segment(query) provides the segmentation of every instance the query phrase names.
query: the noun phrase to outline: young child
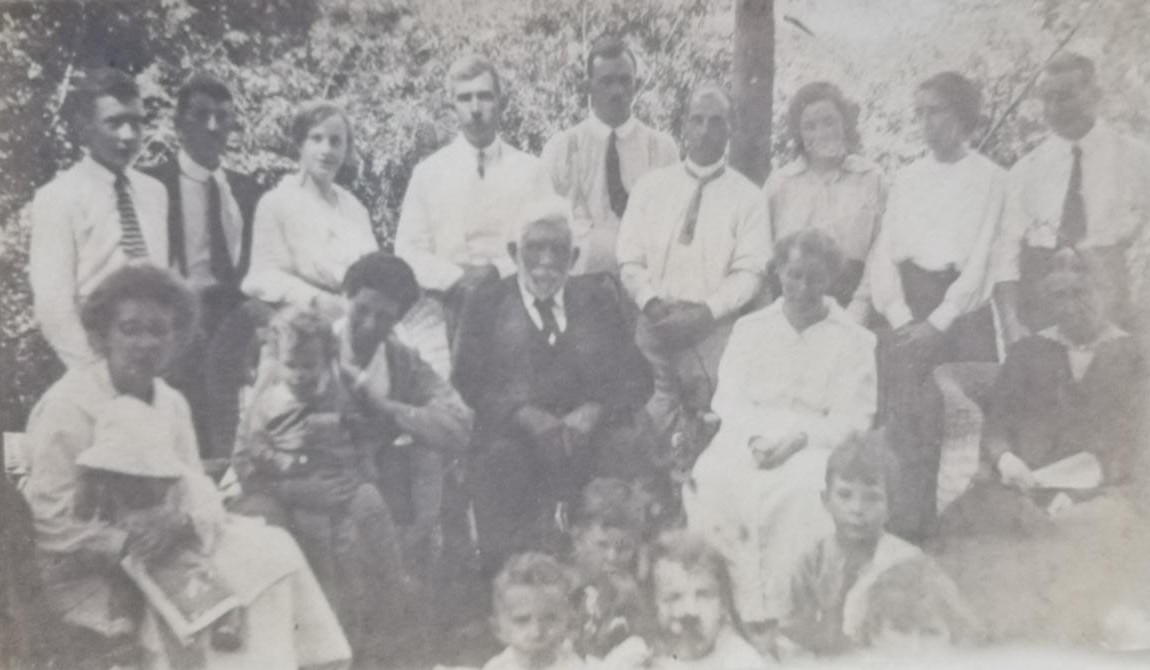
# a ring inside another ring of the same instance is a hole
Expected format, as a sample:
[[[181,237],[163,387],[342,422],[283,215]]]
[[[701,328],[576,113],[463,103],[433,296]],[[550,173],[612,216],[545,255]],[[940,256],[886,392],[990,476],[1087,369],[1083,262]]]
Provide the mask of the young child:
[[[965,646],[978,641],[980,627],[974,615],[963,601],[953,581],[930,559],[923,557],[902,562],[886,570],[876,578],[868,593],[866,608],[859,631],[861,645],[880,655],[904,659],[936,654],[953,647]]]
[[[554,558],[540,553],[525,553],[512,556],[494,580],[492,624],[497,638],[507,648],[483,666],[483,670],[571,670],[585,667],[584,663],[573,650],[570,643],[571,626],[573,619],[570,598],[572,584],[569,571]]]
[[[889,482],[894,481],[895,462],[880,431],[850,437],[832,453],[827,464],[823,502],[836,527],[832,534],[819,540],[803,555],[793,576],[788,613],[780,623],[781,634],[816,655],[834,655],[846,651],[857,637],[868,589],[881,572],[894,564],[921,556],[921,550],[884,531],[889,515]]]
[[[575,649],[583,656],[602,658],[614,647],[632,635],[644,636],[651,630],[653,619],[649,605],[641,591],[637,574],[640,547],[644,533],[644,498],[625,481],[609,478],[600,478],[592,481],[585,489],[573,524],[571,559],[576,571],[576,603],[580,613],[579,629],[575,639]]]
[[[352,440],[342,413],[348,398],[339,381],[336,341],[330,323],[316,312],[289,307],[276,314],[270,326],[270,353],[276,361],[268,368],[270,379],[260,380],[237,441],[234,462],[245,493],[235,510],[264,517],[270,522],[287,527],[299,542],[347,632],[354,649],[364,655],[364,645],[376,645],[377,636],[371,635],[377,616],[400,615],[397,596],[410,596],[416,591],[403,563],[399,537],[390,513],[374,482],[378,479],[374,456]]]
[[[222,508],[210,495],[211,481],[187,467],[167,444],[162,422],[152,407],[131,396],[119,396],[103,408],[95,423],[92,446],[80,454],[76,461],[81,474],[74,507],[77,517],[100,520],[126,531],[130,539],[125,551],[150,573],[178,566],[178,571],[186,580],[198,580],[197,596],[189,596],[178,605],[189,620],[210,609],[214,603],[234,596],[208,558],[224,516]],[[115,582],[109,592],[108,613],[110,621],[122,620],[124,626],[133,626],[142,612],[136,590],[125,582]],[[243,643],[243,612],[237,607],[223,614],[210,626],[212,643],[218,650],[237,650]],[[182,518],[182,530],[165,544],[156,544],[154,533],[140,532],[164,518]]]

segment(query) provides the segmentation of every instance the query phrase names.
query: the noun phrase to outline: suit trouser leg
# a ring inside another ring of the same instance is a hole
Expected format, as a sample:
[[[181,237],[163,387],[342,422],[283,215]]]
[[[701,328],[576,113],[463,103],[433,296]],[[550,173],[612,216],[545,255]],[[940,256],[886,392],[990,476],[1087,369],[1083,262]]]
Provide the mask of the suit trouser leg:
[[[717,385],[717,372],[720,360],[731,330],[732,322],[728,320],[719,322],[706,337],[689,346],[673,351],[656,338],[651,330],[650,321],[641,315],[636,330],[636,343],[651,365],[654,379],[654,392],[646,407],[657,433],[665,433],[671,426],[677,412],[685,407],[700,410],[708,409]]]

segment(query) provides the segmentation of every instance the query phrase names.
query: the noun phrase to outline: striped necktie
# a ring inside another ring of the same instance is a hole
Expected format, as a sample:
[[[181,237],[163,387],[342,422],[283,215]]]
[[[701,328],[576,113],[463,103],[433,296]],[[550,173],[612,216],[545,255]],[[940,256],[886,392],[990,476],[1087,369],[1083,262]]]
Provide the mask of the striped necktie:
[[[725,171],[725,165],[720,167],[710,174],[705,176],[700,176],[687,167],[687,173],[697,181],[696,187],[688,206],[684,226],[680,234],[679,243],[686,245],[690,245],[694,239],[704,186],[720,177]]]
[[[121,247],[128,259],[146,258],[148,254],[146,244],[139,223],[129,190],[128,179],[124,173],[117,173],[114,182],[114,187],[121,228]]]

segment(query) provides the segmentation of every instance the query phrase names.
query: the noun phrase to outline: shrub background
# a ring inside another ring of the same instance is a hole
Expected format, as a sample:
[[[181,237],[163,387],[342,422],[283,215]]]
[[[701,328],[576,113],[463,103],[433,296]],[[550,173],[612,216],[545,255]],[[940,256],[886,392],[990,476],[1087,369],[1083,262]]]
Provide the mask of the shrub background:
[[[729,83],[735,0],[406,0],[57,0],[5,3],[0,9],[0,427],[20,431],[33,402],[61,370],[34,327],[25,270],[28,232],[23,210],[37,187],[80,155],[64,121],[67,84],[78,70],[112,64],[137,73],[150,115],[141,164],[151,164],[172,152],[176,142],[171,120],[177,85],[195,68],[215,72],[232,86],[241,122],[228,163],[269,185],[294,165],[287,129],[295,104],[313,97],[331,98],[346,105],[354,126],[358,168],[350,186],[369,208],[380,241],[388,245],[412,166],[452,137],[455,127],[442,85],[446,65],[464,50],[490,56],[503,74],[510,101],[504,116],[505,139],[535,153],[552,133],[581,119],[587,110],[583,60],[588,43],[605,30],[624,32],[640,55],[643,83],[636,114],[679,137],[679,117],[692,84],[704,79]],[[999,117],[1062,37],[1078,26],[1070,47],[1096,57],[1105,94],[1101,115],[1119,128],[1150,139],[1150,11],[1141,0],[776,0],[776,91],[773,165],[778,166],[791,158],[783,121],[788,94],[812,79],[830,79],[859,102],[864,154],[892,170],[921,151],[909,101],[917,83],[940,69],[958,69],[982,83],[987,121]],[[1042,137],[1039,108],[1028,99],[986,143],[983,151],[1007,167]]]

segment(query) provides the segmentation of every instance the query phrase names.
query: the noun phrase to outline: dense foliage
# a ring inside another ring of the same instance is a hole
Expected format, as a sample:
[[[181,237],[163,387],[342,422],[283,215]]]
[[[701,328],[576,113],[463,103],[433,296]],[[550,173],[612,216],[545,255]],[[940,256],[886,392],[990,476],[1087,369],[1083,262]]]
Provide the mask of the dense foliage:
[[[270,183],[294,164],[286,130],[293,108],[300,101],[321,96],[345,103],[353,121],[359,166],[351,186],[370,208],[381,241],[389,240],[412,166],[451,137],[454,127],[441,82],[450,58],[468,49],[489,55],[504,72],[510,102],[504,117],[507,139],[536,153],[550,134],[580,118],[586,107],[582,61],[588,43],[604,30],[624,31],[641,54],[644,85],[636,107],[638,115],[677,134],[679,113],[691,84],[703,79],[725,81],[730,68],[733,21],[732,0],[220,0],[59,1],[4,4],[0,12],[0,422],[8,430],[20,427],[32,402],[57,372],[31,321],[25,273],[27,230],[20,213],[36,188],[79,153],[67,129],[65,103],[69,79],[87,66],[111,64],[137,73],[153,116],[141,162],[152,163],[174,149],[171,112],[178,83],[194,68],[216,72],[233,86],[243,123],[234,140],[231,164]],[[787,160],[784,114],[788,92],[817,77],[839,82],[860,104],[865,153],[892,169],[918,152],[908,101],[915,82],[942,68],[963,70],[983,82],[989,117],[997,117],[1022,90],[1031,74],[1067,31],[1082,24],[1072,45],[1098,57],[1108,98],[1103,111],[1121,126],[1144,134],[1150,132],[1150,66],[1137,57],[1150,52],[1150,19],[1141,0],[973,0],[929,1],[855,0],[840,2],[838,23],[824,0],[778,0],[775,165]],[[1036,107],[1027,103],[986,142],[985,151],[1007,165],[1041,137]],[[853,15],[878,32],[868,37],[841,28]]]

